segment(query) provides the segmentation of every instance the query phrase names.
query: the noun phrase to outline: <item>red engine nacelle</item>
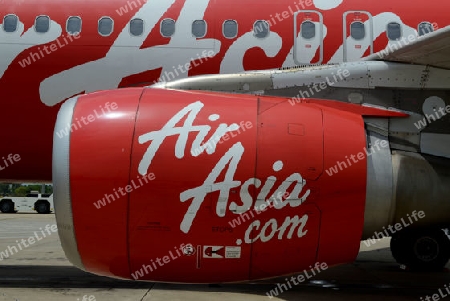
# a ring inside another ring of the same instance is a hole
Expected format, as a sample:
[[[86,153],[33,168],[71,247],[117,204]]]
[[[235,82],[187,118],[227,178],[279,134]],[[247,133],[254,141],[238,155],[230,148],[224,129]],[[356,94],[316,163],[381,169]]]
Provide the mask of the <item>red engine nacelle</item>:
[[[291,105],[287,99],[278,98],[140,88],[95,93],[71,99],[61,108],[55,130],[53,172],[55,191],[54,196],[57,221],[62,244],[69,260],[79,268],[101,275],[131,279],[172,282],[209,283],[254,280],[299,272],[318,262],[334,265],[353,261],[358,254],[363,227],[366,190],[366,159],[332,176],[326,175],[325,170],[366,148],[366,135],[362,115],[353,111],[354,105],[338,104],[333,108],[320,101],[311,101]]]

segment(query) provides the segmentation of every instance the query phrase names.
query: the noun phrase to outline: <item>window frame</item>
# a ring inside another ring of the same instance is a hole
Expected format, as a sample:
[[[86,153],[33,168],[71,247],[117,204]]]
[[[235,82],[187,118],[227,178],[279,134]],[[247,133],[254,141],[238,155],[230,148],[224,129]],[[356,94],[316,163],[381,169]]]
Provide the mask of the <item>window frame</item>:
[[[114,26],[115,24],[114,19],[108,16],[103,16],[99,18],[97,26],[97,31],[99,35],[103,37],[107,37],[111,36],[114,32]],[[100,21],[104,19],[110,19],[112,21],[112,25],[111,32],[109,34],[105,35],[100,32]]]
[[[357,41],[361,41],[365,39],[367,37],[366,24],[365,26],[364,22],[360,21],[353,21],[350,25],[350,35],[353,39]],[[352,25],[357,23],[362,24],[364,29],[364,36],[362,38],[358,39],[354,38],[352,34]]]
[[[386,35],[388,39],[388,41],[395,41],[393,42],[397,41],[401,40],[401,39],[403,36],[403,28],[401,23],[393,21],[389,22],[386,26]],[[391,24],[398,24],[400,29],[400,35],[398,39],[393,40],[389,38],[389,25]]]
[[[253,35],[253,36],[257,38],[258,39],[265,39],[269,37],[271,32],[270,27],[270,23],[266,20],[256,20],[253,24],[253,29],[252,27]],[[267,35],[263,37],[258,37],[256,34],[255,30],[256,24],[259,22],[263,22],[267,24]]]
[[[8,14],[4,16],[2,24],[2,28],[3,32],[7,33],[12,34],[16,32],[17,32],[19,26],[20,20],[18,16],[14,14]],[[8,16],[12,16],[16,18],[17,22],[16,23],[15,30],[13,31],[6,31],[4,27],[5,20]]]
[[[235,39],[239,34],[239,25],[237,20],[231,19],[227,19],[226,21],[225,19],[222,25],[222,33],[224,38],[229,39]],[[235,22],[236,26],[236,32],[235,36],[231,37],[227,37],[225,34],[225,26],[226,22],[230,22],[229,21]]]
[[[132,37],[139,37],[143,35],[145,31],[145,20],[141,18],[134,18],[130,20],[128,24],[129,28],[129,32]],[[142,21],[142,33],[138,35],[134,35],[131,31],[131,22],[135,20],[139,20]]]
[[[79,16],[69,16],[66,21],[66,33],[73,36],[73,35],[77,35],[81,34],[83,23],[83,21],[81,17]],[[80,31],[77,33],[70,33],[68,30],[68,26],[69,20],[72,18],[78,18],[80,21]]]
[[[423,21],[419,23],[417,27],[417,30],[418,36],[425,36],[427,34],[431,33],[435,31],[434,28],[433,24],[431,22],[427,21]],[[420,26],[423,24],[427,24],[431,26],[432,31],[429,32],[422,35],[420,35]]]
[[[35,32],[39,34],[45,34],[49,32],[51,28],[51,18],[47,15],[38,15],[37,17],[36,15],[35,21],[33,27]],[[40,17],[44,17],[48,18],[48,30],[44,32],[41,32],[37,31],[37,29],[36,25],[37,21]]]
[[[195,19],[197,20],[193,20],[191,26],[191,33],[193,37],[199,39],[203,38],[207,35],[208,29],[208,25],[206,20],[202,19]],[[196,21],[200,21],[204,22],[205,26],[205,31],[203,36],[198,36],[194,35],[193,28],[195,22],[198,22]]]
[[[312,21],[310,20],[305,20],[307,21],[303,21],[300,25],[300,34],[302,39],[307,40],[312,40],[312,39],[316,38],[317,34],[317,28],[316,24]],[[314,25],[314,36],[313,36],[309,38],[305,38],[303,35],[303,33],[302,28],[305,23],[310,23]]]
[[[161,19],[160,26],[160,33],[162,37],[167,38],[171,38],[176,32],[176,21],[174,19],[170,18],[166,18],[162,20]],[[168,20],[172,22],[173,22],[174,26],[174,30],[172,34],[173,35],[168,36],[164,35],[162,29],[163,29],[163,25],[164,21],[167,21]]]

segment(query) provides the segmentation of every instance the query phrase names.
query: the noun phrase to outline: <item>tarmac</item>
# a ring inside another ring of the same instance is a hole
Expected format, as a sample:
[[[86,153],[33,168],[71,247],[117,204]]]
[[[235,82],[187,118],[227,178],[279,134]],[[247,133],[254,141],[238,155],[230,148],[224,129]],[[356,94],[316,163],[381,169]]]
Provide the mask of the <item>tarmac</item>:
[[[284,301],[305,300],[323,301],[328,300],[375,300],[379,301],[402,300],[437,301],[443,299],[450,299],[446,290],[450,285],[450,273],[447,269],[437,273],[416,273],[403,269],[392,258],[389,248],[389,239],[383,239],[368,247],[362,242],[358,259],[353,263],[327,269],[304,283],[296,285],[275,297],[269,298],[267,294],[280,283],[285,283],[285,277],[253,283],[204,285],[151,283],[147,282],[125,281],[96,276],[74,268],[65,257],[57,233],[51,233],[26,248],[19,250],[6,258],[0,259],[0,301],[105,301],[109,300],[152,301],[170,300],[177,301],[216,301],[223,300],[232,301],[286,300]],[[34,232],[48,225],[56,224],[54,215],[24,214],[0,214],[0,253],[9,247],[18,246],[17,241],[34,236]]]

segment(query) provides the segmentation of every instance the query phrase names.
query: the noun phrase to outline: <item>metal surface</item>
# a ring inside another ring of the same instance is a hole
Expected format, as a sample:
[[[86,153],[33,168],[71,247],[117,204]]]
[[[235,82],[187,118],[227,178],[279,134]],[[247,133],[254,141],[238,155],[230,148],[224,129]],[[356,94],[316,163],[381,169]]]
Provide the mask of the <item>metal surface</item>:
[[[443,157],[450,158],[450,135],[446,134],[428,133],[422,133],[421,138],[420,144],[421,150],[424,153]]]
[[[291,87],[311,86],[325,84],[327,87],[361,89],[388,88],[403,89],[447,89],[447,85],[450,78],[450,71],[429,67],[377,61],[363,61],[357,62],[344,63],[337,65],[329,65],[311,66],[280,70],[272,70],[219,75],[205,75],[164,83],[156,83],[153,87],[176,89],[199,90],[220,91],[254,93],[274,89],[285,89]],[[426,82],[419,80],[426,77]]]
[[[368,159],[368,171],[367,194],[365,213],[365,219],[363,239],[371,238],[375,232],[381,232],[398,223],[403,222],[403,227],[410,226],[440,226],[444,227],[449,225],[450,217],[450,202],[448,197],[450,193],[450,183],[449,162],[443,158],[429,156],[425,157],[417,153],[400,151],[393,151],[392,156],[390,149],[386,148],[373,153]],[[409,217],[413,211],[424,211],[425,218],[411,222]],[[386,138],[372,133],[369,137],[371,142]]]
[[[73,218],[71,194],[70,177],[69,151],[70,147],[70,131],[61,137],[57,134],[63,133],[64,130],[71,128],[73,116],[73,112],[79,97],[74,97],[63,104],[59,112],[54,132],[53,159],[53,170],[54,204],[58,228],[62,246],[70,262],[77,267],[84,270],[84,266],[79,253],[75,234],[75,230]]]
[[[219,75],[197,76],[171,82],[162,82],[154,85],[151,87],[160,88],[190,90],[226,91],[231,92],[247,93],[267,90],[273,88],[270,72],[251,72],[247,73],[227,75]]]
[[[402,218],[406,219],[407,215],[416,210],[423,210],[427,217],[420,220],[412,226],[420,225],[425,226],[448,225],[450,220],[450,165],[448,159],[422,155],[410,152],[394,151],[392,156],[393,160],[394,187],[395,207],[395,213],[390,225],[399,222]]]
[[[392,220],[393,208],[394,203],[393,194],[393,175],[391,151],[389,147],[382,147],[378,148],[374,145],[381,145],[382,140],[387,145],[389,145],[387,137],[373,132],[369,132],[368,137],[368,143],[371,147],[371,155],[367,155],[367,183],[366,202],[364,218],[364,227],[362,240],[372,237],[375,232],[379,232],[383,226],[388,226]]]
[[[448,69],[450,68],[449,46],[450,36],[450,28],[449,26],[423,36],[408,36],[408,42],[404,36],[401,41],[406,45],[402,45],[399,43],[393,47],[387,47],[385,50],[368,57],[365,59],[372,60],[382,59],[384,60],[398,62],[405,62],[411,64],[429,65]]]

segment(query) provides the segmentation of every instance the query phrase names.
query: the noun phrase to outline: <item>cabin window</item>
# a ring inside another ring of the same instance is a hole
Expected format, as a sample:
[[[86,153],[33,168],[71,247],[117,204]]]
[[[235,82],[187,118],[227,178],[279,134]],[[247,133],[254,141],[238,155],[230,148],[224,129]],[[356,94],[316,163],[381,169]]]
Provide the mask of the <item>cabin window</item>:
[[[171,37],[175,32],[175,21],[172,19],[164,19],[161,23],[160,32],[161,30],[161,35],[164,37]]]
[[[423,22],[419,24],[418,29],[419,36],[422,36],[426,34],[430,33],[434,31],[433,25],[429,22]]]
[[[35,21],[35,28],[36,32],[41,33],[45,33],[49,31],[50,22],[50,18],[47,16],[38,16]]]
[[[78,34],[81,32],[82,22],[81,18],[79,17],[73,16],[75,17],[69,17],[66,23],[66,30],[70,35]]]
[[[6,32],[11,33],[16,31],[17,30],[18,22],[18,17],[15,15],[8,15],[4,17],[3,22],[3,30]]]
[[[192,33],[194,37],[199,38],[203,38],[206,34],[207,30],[207,26],[206,21],[202,20],[195,20],[192,24]]]
[[[401,26],[400,24],[395,22],[392,22],[388,24],[387,29],[387,36],[390,41],[395,41],[400,39],[402,35],[401,30]]]
[[[270,26],[268,22],[263,20],[259,20],[254,23],[254,29],[253,27],[254,35],[258,38],[264,38],[268,36],[270,31]]]
[[[114,22],[113,21],[110,17],[104,17],[100,19],[98,23],[98,31],[100,35],[105,36],[110,36],[113,31]]]
[[[237,21],[233,20],[226,20],[223,24],[223,34],[225,38],[231,39],[237,37],[238,31],[238,25]]]
[[[306,21],[301,24],[301,34],[302,38],[307,39],[311,39],[315,37],[316,35],[316,25],[314,22],[310,21]]]
[[[130,31],[131,35],[136,36],[140,36],[143,34],[144,30],[144,21],[141,19],[137,18],[130,21]]]
[[[366,35],[364,23],[360,22],[353,22],[350,27],[351,37],[356,40],[360,40],[364,39]]]

